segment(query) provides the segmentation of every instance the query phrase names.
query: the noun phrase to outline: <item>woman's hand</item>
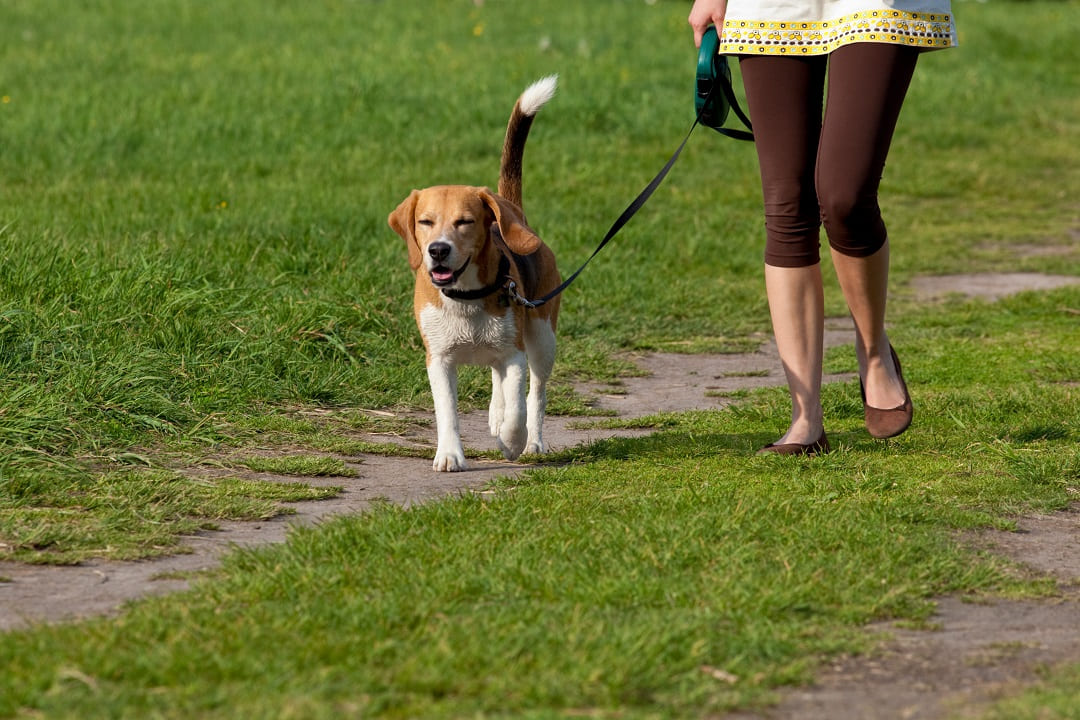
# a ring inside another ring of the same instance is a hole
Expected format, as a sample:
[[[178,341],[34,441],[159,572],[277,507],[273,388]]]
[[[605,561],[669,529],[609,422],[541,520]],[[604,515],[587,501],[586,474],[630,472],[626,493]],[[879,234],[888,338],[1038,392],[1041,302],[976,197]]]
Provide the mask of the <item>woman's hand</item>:
[[[688,21],[693,30],[695,46],[699,48],[705,31],[710,24],[716,25],[718,34],[722,32],[723,22],[726,12],[727,0],[695,0],[689,16]]]

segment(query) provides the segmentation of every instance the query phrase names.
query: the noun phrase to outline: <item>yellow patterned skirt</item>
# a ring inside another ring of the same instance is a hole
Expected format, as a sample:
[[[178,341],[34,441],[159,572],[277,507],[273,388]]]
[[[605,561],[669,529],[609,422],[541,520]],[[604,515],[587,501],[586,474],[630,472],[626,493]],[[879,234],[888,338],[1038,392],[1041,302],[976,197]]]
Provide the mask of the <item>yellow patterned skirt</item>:
[[[728,3],[719,50],[720,54],[756,54],[808,56],[825,54],[845,45],[857,42],[876,42],[907,45],[927,50],[951,47],[957,44],[956,29],[949,1],[859,0],[767,0],[755,2],[747,0],[732,0]]]

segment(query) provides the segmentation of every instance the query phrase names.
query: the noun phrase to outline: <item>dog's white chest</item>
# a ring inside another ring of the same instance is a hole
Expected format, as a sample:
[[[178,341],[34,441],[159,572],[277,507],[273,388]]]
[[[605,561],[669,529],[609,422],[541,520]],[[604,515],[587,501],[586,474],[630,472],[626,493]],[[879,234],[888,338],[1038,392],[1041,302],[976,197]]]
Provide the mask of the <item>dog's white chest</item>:
[[[513,309],[508,307],[503,315],[492,315],[486,312],[482,305],[469,303],[448,303],[439,308],[434,305],[426,305],[419,315],[419,324],[430,354],[453,358],[457,363],[472,364],[487,364],[516,351],[517,330],[515,324]]]

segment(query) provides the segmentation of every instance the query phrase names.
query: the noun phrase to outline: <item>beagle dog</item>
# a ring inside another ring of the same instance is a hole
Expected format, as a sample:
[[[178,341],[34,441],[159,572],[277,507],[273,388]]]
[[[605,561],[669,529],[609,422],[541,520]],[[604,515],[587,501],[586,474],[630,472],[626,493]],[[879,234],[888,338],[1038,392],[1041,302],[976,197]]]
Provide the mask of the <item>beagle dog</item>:
[[[557,288],[560,278],[552,251],[528,226],[522,207],[522,163],[524,147],[534,116],[555,94],[557,76],[546,77],[530,85],[517,100],[508,123],[502,154],[497,195],[484,187],[446,185],[414,190],[388,217],[389,226],[404,239],[415,278],[414,315],[425,345],[427,370],[434,402],[438,439],[434,471],[458,471],[466,468],[457,412],[458,365],[486,365],[492,368],[492,394],[489,409],[489,428],[505,458],[514,460],[524,453],[546,453],[542,430],[546,406],[546,385],[554,364],[556,348],[555,335],[559,297],[533,309],[516,302],[510,291],[510,282],[526,297],[535,298]]]

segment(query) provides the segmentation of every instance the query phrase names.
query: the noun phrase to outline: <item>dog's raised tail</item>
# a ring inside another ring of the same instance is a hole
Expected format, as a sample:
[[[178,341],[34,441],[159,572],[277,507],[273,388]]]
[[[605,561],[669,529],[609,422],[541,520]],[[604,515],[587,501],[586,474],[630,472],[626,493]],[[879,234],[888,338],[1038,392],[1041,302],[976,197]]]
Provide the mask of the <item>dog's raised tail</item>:
[[[501,196],[519,207],[522,207],[522,168],[524,149],[534,116],[555,94],[558,76],[550,75],[535,82],[525,89],[515,104],[507,127],[501,159],[498,192]]]

